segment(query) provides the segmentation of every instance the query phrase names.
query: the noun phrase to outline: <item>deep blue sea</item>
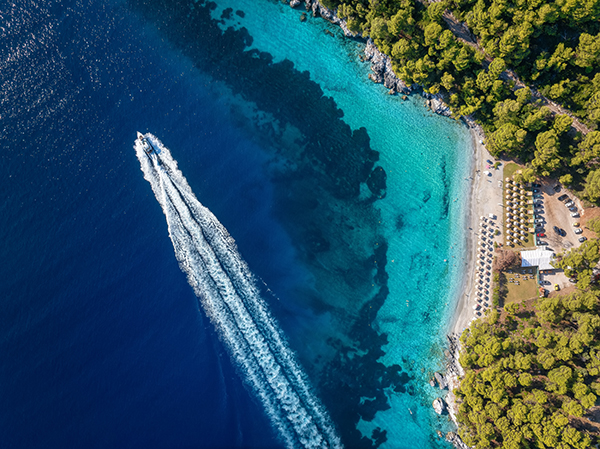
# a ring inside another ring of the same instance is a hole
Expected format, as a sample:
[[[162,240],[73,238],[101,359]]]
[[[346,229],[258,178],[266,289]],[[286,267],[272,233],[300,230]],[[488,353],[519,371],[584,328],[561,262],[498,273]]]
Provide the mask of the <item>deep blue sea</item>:
[[[212,212],[233,237],[265,301],[309,381],[311,391],[327,411],[344,446],[350,448],[447,448],[435,432],[453,429],[447,418],[435,415],[430,402],[440,394],[426,383],[434,371],[442,368],[445,335],[464,268],[464,226],[471,150],[469,132],[457,122],[430,114],[417,95],[405,101],[368,80],[369,66],[359,59],[365,44],[344,38],[339,29],[316,17],[300,22],[300,11],[274,0],[218,0],[214,3],[191,0],[25,0],[0,4],[0,265],[0,448],[277,448],[285,446],[246,372],[231,353],[179,265],[163,211],[143,173],[133,145],[137,130],[157,136],[171,153],[198,200]]]

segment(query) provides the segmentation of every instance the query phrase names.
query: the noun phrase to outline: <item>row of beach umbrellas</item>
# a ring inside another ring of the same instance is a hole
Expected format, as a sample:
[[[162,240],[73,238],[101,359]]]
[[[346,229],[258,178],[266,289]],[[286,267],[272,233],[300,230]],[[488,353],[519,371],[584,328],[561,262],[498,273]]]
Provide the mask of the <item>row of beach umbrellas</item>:
[[[477,287],[476,298],[477,304],[472,307],[480,317],[482,311],[486,307],[489,300],[490,282],[494,248],[492,242],[495,235],[495,230],[492,221],[482,215],[480,219],[478,249],[477,254],[476,277]]]

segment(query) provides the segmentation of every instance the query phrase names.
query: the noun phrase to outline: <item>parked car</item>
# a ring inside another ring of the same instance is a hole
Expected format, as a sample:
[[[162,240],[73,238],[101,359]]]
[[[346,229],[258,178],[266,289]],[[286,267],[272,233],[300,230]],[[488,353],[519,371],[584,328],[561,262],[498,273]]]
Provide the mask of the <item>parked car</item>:
[[[546,237],[545,233],[541,232],[539,233],[537,233],[536,236],[539,237]]]
[[[566,231],[564,229],[560,228],[559,231],[560,235],[564,237],[566,236]]]
[[[558,284],[554,284],[554,289],[555,291],[559,291],[560,289],[559,285]]]
[[[539,241],[538,240],[537,245],[540,246],[548,245],[548,242],[544,241]]]
[[[568,209],[572,212],[577,212],[577,208],[575,207],[571,207]]]
[[[560,231],[558,227],[557,226],[553,226],[553,228],[554,232],[560,235]]]
[[[571,212],[571,217],[575,218],[579,218],[580,217],[578,212],[573,212],[572,214]]]
[[[539,199],[543,198],[543,195],[539,194],[534,194],[533,197],[535,199]]]
[[[558,198],[559,201],[564,201],[569,199],[568,195],[565,194],[559,197]]]
[[[583,236],[578,239],[580,243],[581,242],[582,243],[586,241],[588,239],[584,236]]]
[[[545,220],[541,218],[537,218],[536,220],[535,218],[535,223],[543,223],[544,221]]]
[[[574,202],[573,201],[569,201],[566,203],[565,204],[566,207],[570,207],[574,206]]]
[[[535,183],[531,185],[533,186],[531,187],[535,188],[539,188],[542,186],[539,184]]]
[[[553,188],[556,192],[558,192],[562,189],[561,188],[560,184],[556,184]]]
[[[574,230],[575,234],[580,234],[582,233],[582,229],[581,228],[577,228]]]
[[[533,193],[538,193],[541,191],[538,189],[533,189]]]
[[[580,223],[578,222],[574,222],[573,225],[575,227],[579,227],[580,225]]]

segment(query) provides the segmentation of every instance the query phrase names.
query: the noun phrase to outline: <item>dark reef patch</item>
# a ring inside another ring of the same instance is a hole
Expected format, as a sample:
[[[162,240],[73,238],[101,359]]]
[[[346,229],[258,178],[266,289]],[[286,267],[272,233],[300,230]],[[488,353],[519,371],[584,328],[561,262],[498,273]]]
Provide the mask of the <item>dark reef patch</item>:
[[[245,17],[245,13],[241,10],[236,10],[235,14],[241,18],[244,18]]]
[[[381,199],[386,196],[386,189],[387,185],[386,183],[387,179],[387,175],[385,171],[382,167],[378,166],[372,171],[367,180],[367,185],[370,191],[377,197]]]
[[[422,199],[423,203],[427,203],[431,198],[431,192],[429,191],[424,191],[422,195]]]
[[[398,231],[402,230],[402,229],[405,225],[405,220],[403,215],[402,214],[398,214],[396,217],[395,222],[395,229]]]
[[[291,123],[305,136],[304,147],[305,155],[326,177],[328,190],[337,198],[352,198],[358,196],[360,183],[366,181],[379,157],[378,153],[370,148],[369,138],[365,129],[352,130],[342,119],[344,114],[331,97],[326,96],[318,84],[310,80],[309,73],[297,71],[289,59],[274,63],[270,54],[247,48],[252,44],[252,38],[245,28],[237,30],[230,27],[223,32],[209,12],[215,7],[214,3],[197,2],[191,11],[189,0],[155,0],[151,1],[129,0],[129,4],[136,10],[141,11],[148,20],[156,24],[174,45],[195,63],[200,70],[226,83],[234,92],[255,103],[260,110],[271,113],[282,124]],[[228,11],[225,16],[229,17],[232,12]]]
[[[233,9],[231,8],[227,8],[225,9],[224,9],[221,15],[222,20],[223,19],[227,19],[227,20],[231,19],[233,11]]]
[[[440,162],[441,177],[443,184],[442,205],[442,209],[440,215],[440,219],[444,220],[448,218],[450,198],[449,197],[450,187],[451,182],[448,175],[446,165],[447,167],[447,163],[445,159],[442,159],[441,164]]]
[[[380,243],[375,249],[370,262],[377,267],[375,277],[378,289],[374,297],[364,304],[352,326],[350,335],[355,343],[354,346],[343,345],[340,340],[331,343],[338,348],[336,356],[325,369],[322,384],[323,396],[335,421],[338,425],[343,441],[351,448],[376,448],[387,440],[386,432],[379,429],[374,431],[371,439],[362,436],[356,427],[360,419],[370,422],[378,411],[388,410],[390,406],[385,392],[390,389],[398,393],[404,393],[411,390],[409,383],[412,379],[399,365],[386,366],[378,360],[384,355],[382,347],[388,343],[387,335],[376,331],[372,325],[389,292],[387,287],[388,275],[386,271],[387,257],[387,242],[381,237]]]

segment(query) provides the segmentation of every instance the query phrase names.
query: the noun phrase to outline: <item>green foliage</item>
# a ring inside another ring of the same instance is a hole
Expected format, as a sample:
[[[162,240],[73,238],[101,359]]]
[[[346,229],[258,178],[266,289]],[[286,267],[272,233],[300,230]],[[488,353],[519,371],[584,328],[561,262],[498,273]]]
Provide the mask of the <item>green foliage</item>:
[[[548,176],[560,166],[559,147],[558,137],[556,131],[552,130],[538,134],[535,143],[536,150],[535,153],[535,157],[530,164],[543,176]]]
[[[565,186],[567,186],[567,187],[571,185],[573,181],[573,177],[571,174],[567,174],[565,175],[564,175],[559,178],[559,182]]]
[[[465,376],[456,392],[462,412],[458,416],[461,432],[474,447],[522,448],[527,447],[583,448],[595,445],[598,441],[580,432],[569,424],[573,418],[582,417],[595,403],[600,391],[600,350],[595,347],[600,335],[600,303],[597,290],[579,290],[569,295],[538,299],[532,314],[517,303],[505,305],[505,317],[476,321],[461,336],[462,351],[460,361],[469,359],[469,365],[464,365]],[[599,258],[597,240],[592,240],[579,251],[573,251],[561,257],[561,263],[577,263],[579,267],[571,269],[578,278],[581,267],[594,266]]]
[[[586,178],[586,183],[584,192],[584,196],[591,202],[596,202],[600,197],[600,169],[590,172]]]
[[[495,156],[501,155],[499,153],[505,152],[509,154],[517,154],[521,148],[528,132],[511,123],[506,123],[489,135],[486,142],[488,146],[490,153]]]
[[[583,164],[587,164],[591,166],[595,166],[598,165],[598,159],[600,156],[600,131],[592,131],[586,135],[584,139],[578,144],[578,152],[571,163],[575,165]]]
[[[573,120],[570,116],[566,115],[557,115],[554,120],[553,128],[559,136],[569,131],[572,125]]]
[[[589,220],[587,224],[588,228],[597,234],[597,237],[600,237],[600,219],[598,218],[594,218]]]

